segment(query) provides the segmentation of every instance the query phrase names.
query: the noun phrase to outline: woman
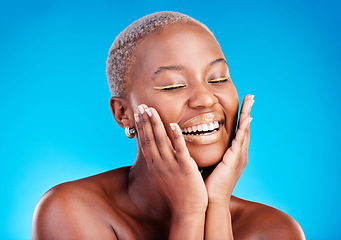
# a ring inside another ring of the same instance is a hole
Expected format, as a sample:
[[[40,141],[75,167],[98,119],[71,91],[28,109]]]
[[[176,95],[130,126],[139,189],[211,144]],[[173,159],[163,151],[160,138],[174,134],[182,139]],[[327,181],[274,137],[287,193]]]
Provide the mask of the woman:
[[[201,23],[183,14],[171,12],[161,12],[146,16],[130,25],[117,37],[110,50],[107,62],[107,74],[112,95],[110,106],[115,119],[130,138],[135,136],[137,145],[137,156],[133,166],[118,169],[87,178],[59,185],[48,191],[42,198],[36,208],[33,220],[32,239],[280,239],[304,239],[303,233],[296,221],[287,215],[273,208],[260,204],[246,201],[232,196],[233,190],[248,161],[248,150],[251,118],[250,113],[253,102],[253,95],[248,95],[244,98],[236,131],[239,104],[236,90],[230,78],[227,63],[218,43],[211,32]]]

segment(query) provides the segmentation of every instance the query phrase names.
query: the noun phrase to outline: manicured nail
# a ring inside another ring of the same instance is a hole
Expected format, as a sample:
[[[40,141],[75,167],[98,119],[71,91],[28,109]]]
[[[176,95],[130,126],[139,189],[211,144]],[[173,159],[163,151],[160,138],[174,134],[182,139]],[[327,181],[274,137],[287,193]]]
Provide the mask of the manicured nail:
[[[251,105],[252,106],[253,105],[255,100],[252,100]]]
[[[153,116],[152,115],[152,113],[150,109],[148,108],[145,110],[149,117]]]
[[[135,113],[134,116],[136,122],[139,122],[139,115]]]
[[[141,115],[142,114],[144,113],[144,109],[142,105],[140,105],[139,104],[138,109]]]
[[[254,99],[254,95],[251,95],[251,99]]]
[[[174,123],[170,123],[170,128],[171,126],[172,131],[175,131],[175,124]]]
[[[250,117],[249,120],[249,125],[253,119],[253,118]]]

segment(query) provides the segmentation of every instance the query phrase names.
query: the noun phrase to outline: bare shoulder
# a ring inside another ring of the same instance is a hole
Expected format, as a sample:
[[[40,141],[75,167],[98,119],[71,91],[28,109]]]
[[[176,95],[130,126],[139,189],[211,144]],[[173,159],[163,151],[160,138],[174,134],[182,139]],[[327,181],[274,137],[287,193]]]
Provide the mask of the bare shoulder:
[[[262,204],[248,201],[234,197],[234,205],[236,208],[235,223],[233,227],[236,239],[260,239],[264,240],[268,239],[287,240],[304,240],[305,238],[304,234],[302,229],[295,219],[283,212],[279,210],[269,206]]]
[[[110,220],[109,215],[113,210],[112,203],[108,200],[106,183],[112,174],[108,172],[102,174],[87,178],[61,184],[54,187],[44,194],[38,203],[34,212],[32,227],[32,239],[95,239],[101,236],[101,239],[116,239],[115,233],[109,223]]]

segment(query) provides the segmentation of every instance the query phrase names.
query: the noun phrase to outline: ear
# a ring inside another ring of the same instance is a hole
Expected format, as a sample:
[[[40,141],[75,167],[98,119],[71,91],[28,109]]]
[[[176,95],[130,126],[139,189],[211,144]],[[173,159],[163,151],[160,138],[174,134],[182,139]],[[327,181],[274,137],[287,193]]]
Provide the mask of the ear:
[[[113,115],[117,123],[118,123],[120,127],[125,128],[125,126],[134,127],[135,125],[134,119],[133,116],[134,112],[133,111],[128,103],[128,101],[124,99],[115,97],[111,97],[110,102],[110,107]]]

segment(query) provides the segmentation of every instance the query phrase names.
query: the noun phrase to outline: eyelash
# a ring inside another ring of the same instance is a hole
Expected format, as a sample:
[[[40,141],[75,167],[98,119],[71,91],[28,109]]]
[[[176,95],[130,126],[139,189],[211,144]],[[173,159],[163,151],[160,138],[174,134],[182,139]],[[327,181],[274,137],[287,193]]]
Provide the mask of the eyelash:
[[[186,86],[185,84],[178,84],[174,85],[171,85],[159,87],[154,87],[154,89],[161,90],[172,90],[182,88]]]
[[[210,83],[221,83],[229,81],[229,77],[222,77],[224,78],[219,78],[207,81]]]
[[[173,90],[186,87],[186,85],[184,84],[175,84],[177,85],[172,85],[157,87],[153,87],[154,89],[159,90],[164,90],[166,91]],[[229,81],[229,77],[225,77],[223,78],[219,78],[207,81],[209,82],[207,83],[221,83]]]

